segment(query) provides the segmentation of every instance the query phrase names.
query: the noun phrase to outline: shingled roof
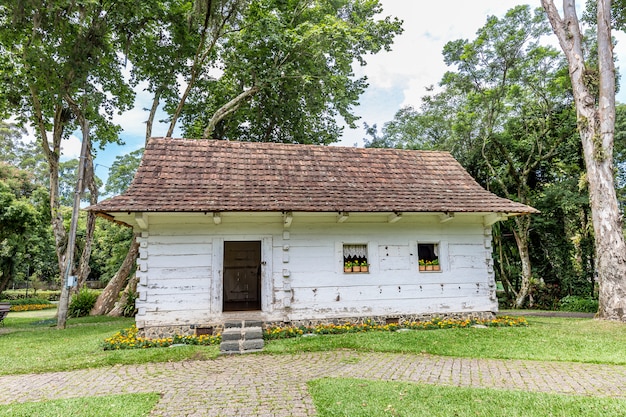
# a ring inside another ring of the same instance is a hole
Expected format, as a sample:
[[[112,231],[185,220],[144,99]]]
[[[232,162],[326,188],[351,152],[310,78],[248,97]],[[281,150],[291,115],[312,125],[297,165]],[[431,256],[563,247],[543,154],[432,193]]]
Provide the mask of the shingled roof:
[[[521,214],[538,212],[531,207],[499,197],[483,189],[448,152],[389,149],[372,149],[303,145],[161,138],[152,138],[146,146],[142,162],[129,189],[123,194],[101,202],[88,209],[101,213],[132,212],[287,211],[316,212],[469,212]]]

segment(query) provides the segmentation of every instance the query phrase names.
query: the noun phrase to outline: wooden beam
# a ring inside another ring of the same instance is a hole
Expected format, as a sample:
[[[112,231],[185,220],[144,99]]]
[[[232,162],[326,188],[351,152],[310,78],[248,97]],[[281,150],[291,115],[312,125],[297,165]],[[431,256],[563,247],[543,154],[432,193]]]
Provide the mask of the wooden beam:
[[[506,220],[509,216],[503,213],[491,213],[489,214],[484,216],[484,226],[487,227],[491,226],[497,222]]]
[[[149,225],[148,218],[148,214],[144,212],[142,213],[135,213],[135,220],[141,230],[147,230]]]
[[[395,223],[402,219],[402,213],[398,212],[393,212],[395,213],[391,213],[388,217],[388,223]]]
[[[221,224],[222,220],[221,215],[219,212],[213,212],[212,216],[214,225],[218,225]]]
[[[283,220],[284,228],[286,229],[290,228],[291,225],[293,220],[293,215],[291,211],[287,212],[286,211],[283,215]]]
[[[451,220],[455,217],[455,213],[453,212],[446,212],[439,215],[440,222],[443,223],[447,222]]]
[[[348,220],[349,216],[349,213],[347,212],[339,212],[337,218],[337,223],[342,223]]]

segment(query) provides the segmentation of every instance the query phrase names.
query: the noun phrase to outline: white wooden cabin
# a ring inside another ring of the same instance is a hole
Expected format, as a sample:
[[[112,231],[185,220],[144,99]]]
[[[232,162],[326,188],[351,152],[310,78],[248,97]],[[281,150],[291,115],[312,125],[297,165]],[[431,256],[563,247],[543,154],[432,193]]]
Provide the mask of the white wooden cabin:
[[[139,279],[136,322],[146,335],[154,337],[174,333],[193,333],[220,326],[226,320],[237,318],[304,324],[331,321],[374,319],[381,322],[432,317],[490,316],[497,311],[491,242],[491,224],[510,216],[537,212],[533,208],[498,197],[482,189],[447,152],[372,149],[161,138],[152,138],[146,148],[143,161],[128,192],[88,208],[101,215],[134,227],[140,234]],[[367,265],[367,272],[346,272],[344,263],[355,259]],[[439,264],[439,270],[420,270],[420,262]]]

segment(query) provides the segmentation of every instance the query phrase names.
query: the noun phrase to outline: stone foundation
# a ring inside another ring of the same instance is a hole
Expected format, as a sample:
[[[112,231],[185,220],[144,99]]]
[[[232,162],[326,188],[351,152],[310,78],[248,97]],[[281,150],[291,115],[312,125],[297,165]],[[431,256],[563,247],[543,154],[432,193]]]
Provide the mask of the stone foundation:
[[[444,313],[422,314],[400,315],[378,316],[356,317],[331,318],[325,319],[303,320],[296,320],[288,322],[268,322],[264,323],[265,327],[274,326],[293,326],[297,327],[301,326],[310,327],[318,325],[332,324],[339,325],[347,323],[362,324],[368,321],[382,325],[394,323],[402,324],[406,322],[414,322],[429,321],[435,318],[443,319],[462,320],[468,319],[491,320],[497,315],[493,312],[461,312],[457,313]]]
[[[495,318],[496,314],[492,311],[482,312],[438,313],[426,314],[397,315],[381,316],[353,317],[286,321],[269,321],[263,323],[263,327],[279,326],[283,327],[288,326],[314,326],[322,324],[334,324],[338,325],[347,323],[360,324],[368,321],[383,325],[393,323],[402,324],[406,322],[410,322],[429,321],[435,318],[443,319],[462,320],[469,319],[490,320]],[[160,326],[149,326],[139,329],[139,336],[152,339],[171,337],[175,335],[181,335],[190,336],[202,334],[218,334],[223,332],[224,325],[221,323],[212,325],[182,325]]]
[[[145,338],[153,339],[157,339],[171,337],[175,335],[179,335],[190,336],[195,335],[195,331],[194,326],[186,325],[175,325],[171,326],[156,326],[146,327],[138,330],[138,336]]]

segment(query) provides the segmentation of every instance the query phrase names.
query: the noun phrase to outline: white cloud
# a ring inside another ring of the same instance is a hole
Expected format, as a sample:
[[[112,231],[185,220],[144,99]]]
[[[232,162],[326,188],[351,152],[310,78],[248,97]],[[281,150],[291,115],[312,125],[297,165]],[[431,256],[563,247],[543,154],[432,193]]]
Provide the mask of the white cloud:
[[[459,0],[451,0],[435,2],[409,2],[405,0],[382,0],[383,15],[397,16],[403,20],[404,33],[395,38],[392,52],[383,52],[370,57],[363,73],[368,76],[371,88],[389,89],[399,85],[404,87],[403,105],[418,105],[427,87],[437,84],[448,69],[443,61],[442,50],[447,42],[458,39],[473,39],[478,29],[484,25],[489,15],[503,16],[508,9],[520,4],[531,4],[525,1],[479,0],[475,1]]]
[[[75,135],[71,135],[67,138],[62,140],[61,145],[61,160],[66,161],[66,160],[75,159],[80,157],[82,143],[80,139]]]

